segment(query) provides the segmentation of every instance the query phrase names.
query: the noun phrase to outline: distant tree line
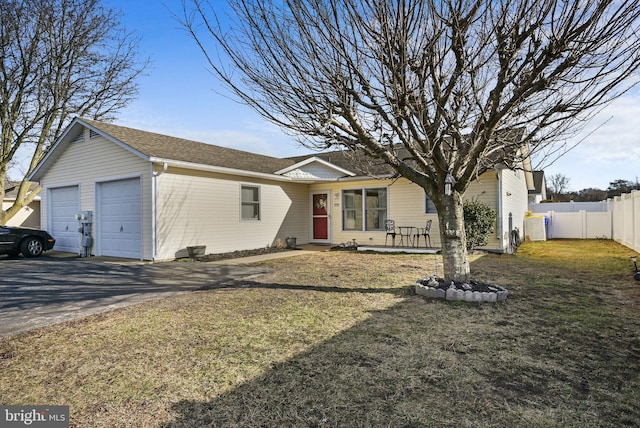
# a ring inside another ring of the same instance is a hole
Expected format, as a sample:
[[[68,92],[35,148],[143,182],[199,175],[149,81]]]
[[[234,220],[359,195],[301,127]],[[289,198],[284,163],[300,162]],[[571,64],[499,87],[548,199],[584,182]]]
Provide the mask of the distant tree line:
[[[623,179],[618,179],[610,182],[606,190],[595,188],[588,188],[577,191],[568,191],[569,187],[570,179],[563,174],[556,174],[548,177],[546,181],[547,202],[566,202],[570,201],[581,202],[595,202],[605,200],[625,193],[629,193],[634,190],[640,190],[640,183],[636,177],[635,182]]]

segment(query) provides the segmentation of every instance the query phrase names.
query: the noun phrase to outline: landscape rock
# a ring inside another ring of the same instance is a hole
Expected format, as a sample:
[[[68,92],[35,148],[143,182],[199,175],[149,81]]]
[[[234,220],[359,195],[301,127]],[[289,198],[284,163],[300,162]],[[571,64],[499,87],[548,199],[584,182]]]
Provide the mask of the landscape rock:
[[[468,302],[496,302],[505,300],[508,294],[508,290],[500,286],[487,282],[473,280],[467,283],[457,283],[453,282],[445,283],[444,279],[433,275],[417,281],[415,287],[415,293],[427,298],[438,299],[445,299],[449,301],[456,301],[460,300]]]

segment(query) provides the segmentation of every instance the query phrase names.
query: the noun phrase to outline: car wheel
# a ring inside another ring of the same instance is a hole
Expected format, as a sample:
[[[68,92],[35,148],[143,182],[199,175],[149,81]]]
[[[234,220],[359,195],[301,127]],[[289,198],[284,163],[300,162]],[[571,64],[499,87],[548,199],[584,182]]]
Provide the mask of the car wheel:
[[[41,240],[35,237],[30,237],[26,239],[21,243],[21,251],[24,257],[36,257],[41,255],[43,251],[43,245]]]

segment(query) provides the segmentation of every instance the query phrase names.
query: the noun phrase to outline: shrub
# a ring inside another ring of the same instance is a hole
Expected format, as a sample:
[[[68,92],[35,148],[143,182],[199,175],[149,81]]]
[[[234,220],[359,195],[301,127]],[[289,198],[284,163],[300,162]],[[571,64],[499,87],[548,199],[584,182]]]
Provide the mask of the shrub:
[[[471,200],[464,203],[464,220],[467,243],[467,249],[469,250],[475,247],[488,245],[489,237],[494,230],[497,214],[490,206],[477,200]]]

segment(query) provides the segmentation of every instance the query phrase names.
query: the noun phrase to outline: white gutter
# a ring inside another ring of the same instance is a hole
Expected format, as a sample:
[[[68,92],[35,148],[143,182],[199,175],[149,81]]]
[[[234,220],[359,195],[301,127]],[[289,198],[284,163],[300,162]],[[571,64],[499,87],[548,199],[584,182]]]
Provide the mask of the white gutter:
[[[162,169],[158,171],[153,171],[153,167],[152,165],[153,176],[155,177],[159,176],[163,173],[167,171],[168,167],[168,163],[167,162],[163,162],[162,167]]]
[[[270,180],[291,182],[295,180],[290,177],[276,175],[267,173],[263,173],[237,169],[217,166],[212,166],[189,162],[152,157],[148,160],[153,163],[163,163],[163,173],[164,171],[165,165],[173,167],[210,172],[233,175],[236,175],[248,177],[259,178]]]
[[[383,175],[375,177],[368,176],[364,176],[344,177],[338,178],[334,181],[340,182],[344,182],[361,181],[374,179],[375,180],[390,180],[394,178],[394,176],[390,174],[386,175]]]
[[[153,157],[148,160],[153,163],[162,163],[163,167],[162,171],[155,172],[154,175],[159,175],[164,172],[169,167],[173,167],[189,169],[210,172],[248,177],[258,178],[276,181],[292,182],[304,184],[315,183],[339,182],[348,181],[359,181],[375,179],[386,180],[392,179],[394,175],[383,175],[378,177],[360,176],[342,177],[335,179],[326,179],[318,178],[314,179],[296,178],[272,174],[237,169],[218,166],[212,166],[189,162],[158,158]]]

